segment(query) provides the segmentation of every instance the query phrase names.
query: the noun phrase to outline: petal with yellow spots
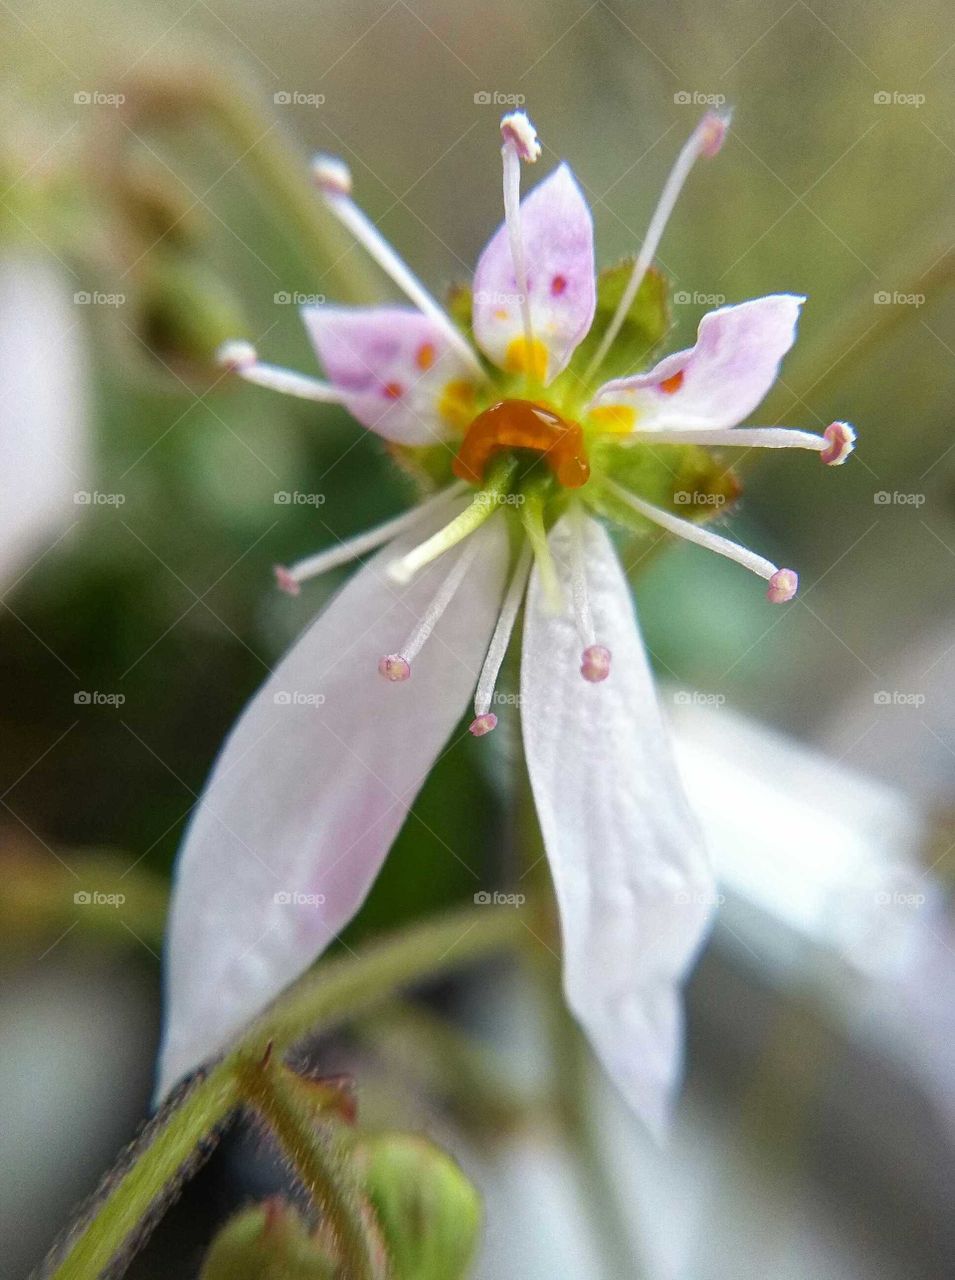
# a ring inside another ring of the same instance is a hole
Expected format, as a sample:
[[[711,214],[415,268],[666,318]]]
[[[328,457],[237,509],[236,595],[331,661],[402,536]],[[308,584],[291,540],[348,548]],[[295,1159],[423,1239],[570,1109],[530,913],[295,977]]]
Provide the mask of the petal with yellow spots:
[[[793,344],[803,297],[780,293],[721,308],[705,315],[699,324],[697,342],[692,348],[667,356],[648,372],[607,382],[595,395],[589,416],[612,432],[621,432],[627,411],[633,415],[630,426],[642,431],[681,429],[712,430],[735,427],[757,407],[775,382],[781,360]]]
[[[537,185],[520,203],[520,228],[526,266],[532,341],[528,343],[522,318],[521,301],[506,225],[502,224],[483,251],[474,276],[473,326],[476,343],[495,364],[509,372],[527,372],[546,385],[567,366],[575,348],[591,328],[596,304],[593,226],[587,203],[569,167],[562,163],[549,177]]]
[[[303,320],[330,382],[340,393],[351,414],[368,428],[393,442],[412,445],[434,444],[461,430],[473,416],[473,372],[450,342],[445,329],[420,312],[409,307],[341,307],[321,305],[302,308]]]

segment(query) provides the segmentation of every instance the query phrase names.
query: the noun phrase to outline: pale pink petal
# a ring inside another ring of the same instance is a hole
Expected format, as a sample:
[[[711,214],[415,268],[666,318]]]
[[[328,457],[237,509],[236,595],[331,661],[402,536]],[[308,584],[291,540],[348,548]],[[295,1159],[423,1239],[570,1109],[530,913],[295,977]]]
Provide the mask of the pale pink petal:
[[[744,420],[764,398],[775,381],[781,360],[795,341],[800,308],[805,298],[781,293],[714,310],[701,318],[696,346],[664,358],[650,372],[607,382],[595,395],[596,406],[625,405],[634,409],[636,431],[672,428],[721,428],[734,426]]]
[[[569,167],[563,163],[548,178],[539,184],[520,203],[520,223],[526,264],[533,339],[546,348],[545,382],[549,382],[566,367],[578,343],[586,336],[593,320],[596,302],[593,225],[588,205]],[[506,226],[502,224],[481,254],[474,277],[473,321],[475,340],[489,358],[500,367],[518,371],[525,345],[518,286]]]
[[[415,309],[404,307],[339,307],[322,305],[302,307],[303,319],[330,383],[341,392],[351,413],[360,423],[393,442],[414,445],[434,444],[443,440],[452,428],[461,426],[457,418],[465,391],[473,382],[473,370],[450,342],[445,328]]]
[[[220,1049],[323,951],[358,911],[418,791],[469,699],[494,625],[506,571],[507,541],[504,521],[492,520],[473,536],[483,540],[472,567],[404,683],[390,685],[377,672],[380,657],[395,650],[420,619],[448,569],[441,560],[403,588],[386,578],[386,565],[418,538],[409,535],[386,547],[355,575],[287,655],[242,715],[223,748],[192,821],[178,860],[166,955],[166,1017],[159,1094]],[[414,529],[413,535],[428,536],[439,522],[433,516]]]
[[[571,519],[563,517],[549,539],[563,587],[564,611],[552,614],[536,568],[532,576],[525,623],[521,680],[523,733],[530,777],[560,909],[566,998],[603,1064],[629,1103],[655,1133],[661,1132],[680,1067],[682,1030],[679,987],[695,957],[715,900],[714,882],[698,829],[687,808],[656,699],[653,677],[636,624],[628,585],[606,532],[595,522],[587,519],[582,532],[588,596],[596,637],[613,655],[609,678],[590,684],[580,674],[581,639],[575,624]]]

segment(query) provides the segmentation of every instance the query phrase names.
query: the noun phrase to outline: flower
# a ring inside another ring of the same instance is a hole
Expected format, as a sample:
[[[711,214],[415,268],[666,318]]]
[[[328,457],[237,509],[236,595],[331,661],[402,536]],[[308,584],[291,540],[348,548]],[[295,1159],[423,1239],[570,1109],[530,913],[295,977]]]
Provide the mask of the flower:
[[[358,911],[411,804],[476,685],[471,733],[481,737],[496,728],[495,685],[522,605],[521,719],[528,769],[560,910],[566,997],[606,1068],[636,1112],[659,1130],[678,1071],[681,1040],[679,986],[701,943],[715,897],[711,868],[678,780],[625,574],[600,516],[643,535],[655,525],[728,556],[768,580],[768,599],[783,603],[796,593],[797,575],[701,526],[717,504],[700,502],[694,521],[675,514],[682,496],[731,500],[737,490],[732,474],[701,445],[806,447],[836,465],[853,446],[852,428],[836,422],[823,433],[737,426],[766,395],[794,338],[802,298],[783,293],[719,309],[702,318],[696,344],[637,374],[632,366],[662,334],[661,278],[650,267],[668,215],[696,158],[718,152],[728,121],[709,113],[682,149],[636,260],[596,278],[592,216],[566,163],[520,200],[521,165],[538,160],[540,146],[527,116],[515,112],[501,122],[505,219],[479,258],[471,294],[457,293],[453,319],[425,289],[352,200],[350,175],[341,161],[320,156],[313,171],[322,199],[409,297],[414,307],[305,307],[303,317],[328,379],[325,383],[262,363],[249,343],[227,343],[222,363],[249,382],[340,405],[388,442],[397,459],[433,480],[438,492],[378,529],[277,572],[280,587],[293,593],[314,576],[375,551],[283,660],[235,726],[196,811],[181,854],[171,920],[162,1092],[219,1048],[316,957]]]

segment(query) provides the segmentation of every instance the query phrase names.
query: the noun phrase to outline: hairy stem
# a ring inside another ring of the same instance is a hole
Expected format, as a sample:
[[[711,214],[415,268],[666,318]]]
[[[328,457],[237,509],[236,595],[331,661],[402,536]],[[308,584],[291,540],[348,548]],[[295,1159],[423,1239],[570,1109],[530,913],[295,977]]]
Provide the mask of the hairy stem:
[[[236,1070],[243,1098],[261,1117],[278,1142],[297,1178],[308,1193],[337,1249],[345,1274],[352,1280],[376,1280],[380,1273],[375,1260],[375,1246],[370,1234],[358,1180],[349,1164],[349,1148],[338,1125],[316,1125],[316,1108],[295,1089],[295,1078],[269,1055],[265,1063],[251,1059],[237,1062]]]
[[[107,1177],[94,1201],[92,1210],[57,1248],[41,1274],[51,1280],[97,1280],[120,1253],[133,1251],[143,1240],[155,1214],[178,1189],[197,1147],[220,1127],[232,1110],[245,1100],[241,1067],[250,1060],[263,1061],[270,1044],[278,1056],[305,1036],[334,1027],[373,1008],[411,982],[458,968],[507,947],[526,946],[528,936],[513,909],[484,907],[449,913],[380,941],[359,956],[334,959],[303,978],[277,1005],[251,1027],[234,1049],[186,1094],[183,1100],[152,1124],[119,1168]]]

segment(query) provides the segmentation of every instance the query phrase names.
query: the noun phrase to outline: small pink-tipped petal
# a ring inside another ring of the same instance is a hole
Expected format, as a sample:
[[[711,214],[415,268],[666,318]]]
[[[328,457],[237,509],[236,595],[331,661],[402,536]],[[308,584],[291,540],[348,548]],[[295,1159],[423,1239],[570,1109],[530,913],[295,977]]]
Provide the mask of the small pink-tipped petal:
[[[781,293],[714,310],[701,318],[696,346],[664,358],[650,372],[607,382],[595,395],[595,406],[626,405],[635,411],[635,427],[639,430],[678,428],[722,428],[735,426],[746,418],[764,398],[776,379],[780,362],[795,340],[800,307],[805,298]]]
[[[399,683],[409,680],[411,676],[411,667],[406,658],[399,654],[392,654],[381,657],[378,663],[378,671],[381,676],[390,682]]]
[[[821,461],[827,465],[842,465],[853,450],[856,438],[856,434],[853,428],[847,423],[838,421],[828,425],[823,434],[824,438],[828,443],[828,447],[821,452]]]
[[[483,251],[474,276],[473,318],[475,341],[497,366],[517,372],[528,369],[548,383],[565,368],[579,342],[587,335],[593,319],[596,303],[593,226],[588,205],[570,169],[563,163],[549,177],[535,187],[520,203],[520,224],[528,281],[528,294],[534,343],[542,344],[540,350],[526,351],[519,293],[506,225],[502,224]]]
[[[300,594],[301,588],[299,582],[287,567],[276,564],[273,568],[276,584],[279,590],[292,597],[296,597]]]
[[[432,319],[409,307],[354,307],[318,306],[302,307],[302,317],[330,383],[343,394],[344,401],[356,420],[385,438],[401,444],[419,445],[439,443],[456,423],[447,415],[462,404],[462,388],[473,381],[473,370],[449,341],[446,330]]]
[[[314,960],[358,911],[419,789],[466,705],[496,620],[507,569],[507,536],[504,522],[491,521],[473,536],[482,540],[472,569],[442,616],[413,680],[386,690],[374,670],[380,654],[424,614],[444,570],[439,564],[423,571],[408,587],[398,588],[385,576],[388,561],[442,524],[447,512],[438,512],[362,567],[284,658],[237,722],[221,753],[192,820],[178,860],[166,951],[166,1007],[159,1096],[224,1045]]]
[[[488,712],[478,716],[473,720],[469,727],[469,731],[473,736],[478,737],[484,736],[492,731],[496,728],[498,721],[496,714]]]
[[[601,645],[590,645],[582,652],[580,672],[584,679],[591,683],[600,683],[608,678],[611,668],[611,654],[609,649]]]
[[[656,1134],[663,1130],[682,1055],[679,987],[698,950],[715,899],[714,882],[697,827],[687,809],[656,698],[654,680],[636,624],[629,588],[606,532],[590,519],[583,532],[589,596],[595,628],[614,654],[614,679],[586,690],[577,673],[579,639],[573,607],[572,524],[566,516],[552,530],[549,541],[564,589],[564,610],[555,616],[549,606],[537,567],[533,570],[525,619],[521,677],[522,721],[528,768],[560,909],[566,998],[607,1071],[633,1108]]]
[[[785,568],[780,568],[770,577],[768,589],[766,593],[767,599],[772,603],[785,603],[793,599],[798,589],[798,575],[795,571]]]

